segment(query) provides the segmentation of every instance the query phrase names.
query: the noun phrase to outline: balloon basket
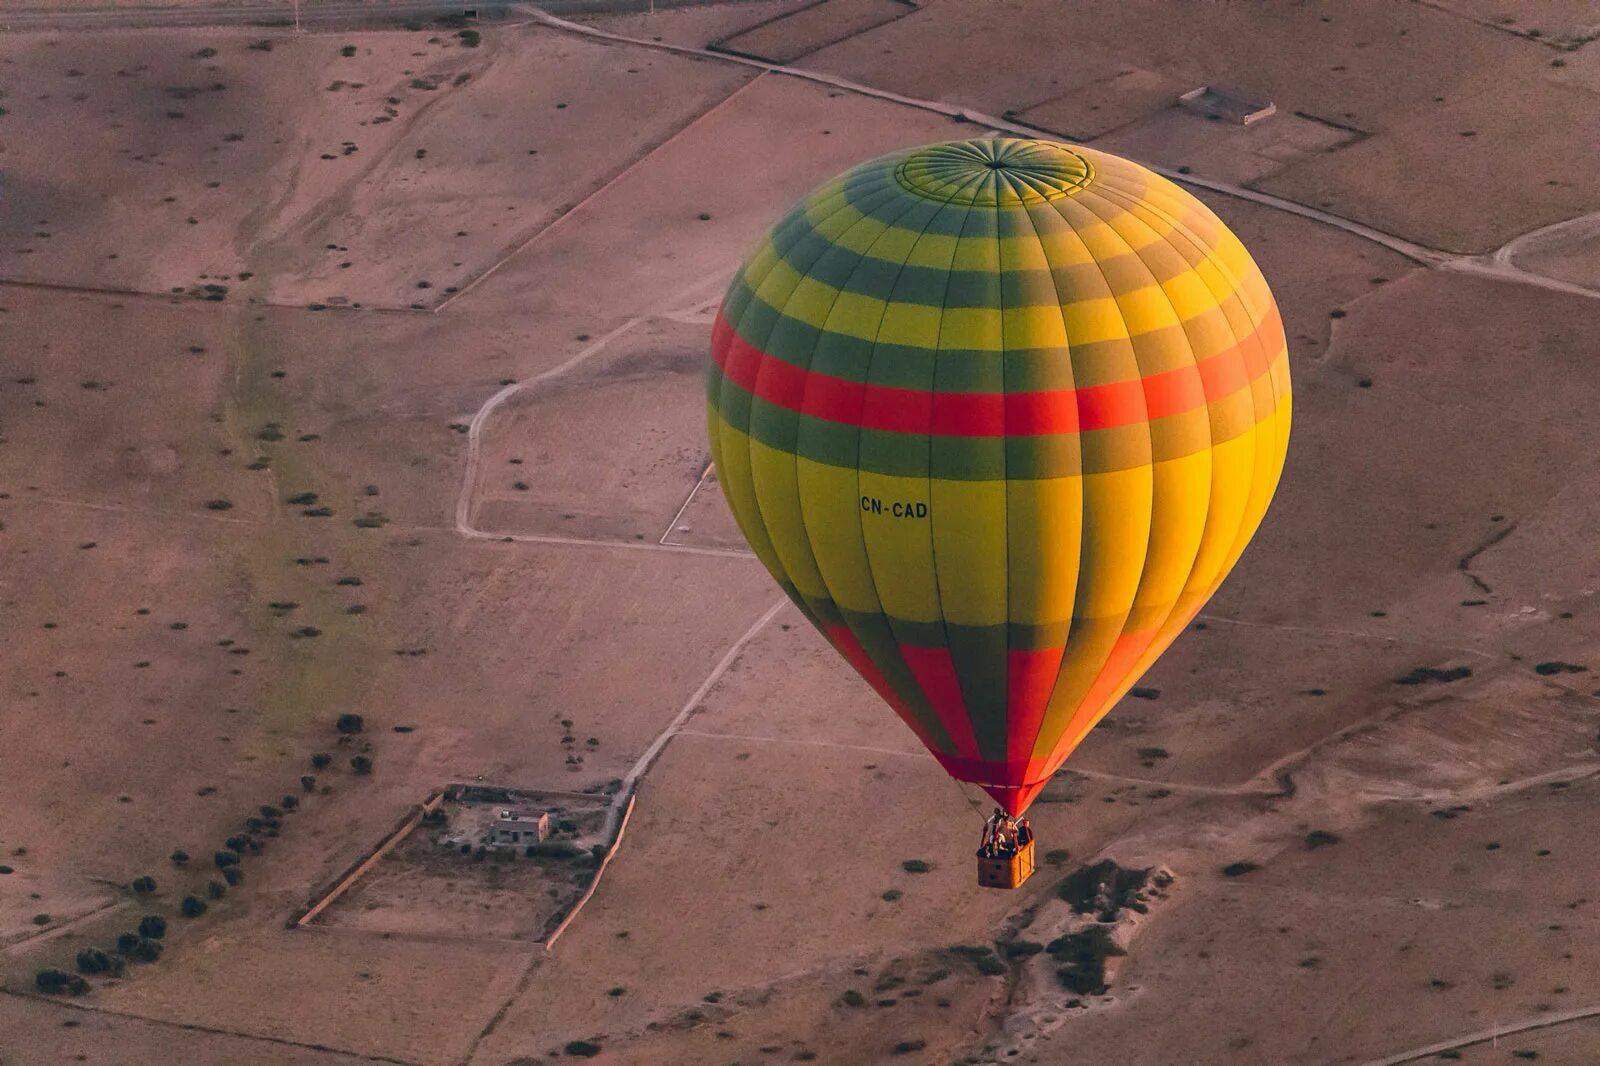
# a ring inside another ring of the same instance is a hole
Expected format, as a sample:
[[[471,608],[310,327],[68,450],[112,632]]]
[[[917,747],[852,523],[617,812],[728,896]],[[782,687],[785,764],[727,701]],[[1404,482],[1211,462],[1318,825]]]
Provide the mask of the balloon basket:
[[[1036,872],[1035,849],[1035,840],[1030,840],[1009,856],[989,858],[978,856],[978,883],[981,888],[1016,889]]]

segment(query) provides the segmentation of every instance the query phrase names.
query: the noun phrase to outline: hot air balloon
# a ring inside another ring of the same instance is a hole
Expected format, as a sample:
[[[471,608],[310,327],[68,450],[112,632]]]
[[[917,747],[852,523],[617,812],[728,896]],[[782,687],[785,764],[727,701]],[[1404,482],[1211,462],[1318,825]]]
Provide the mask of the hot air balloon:
[[[1292,409],[1285,333],[1267,282],[1238,238],[1199,199],[1144,167],[1101,151],[1044,140],[986,137],[905,150],[864,163],[810,193],[764,237],[732,282],[713,326],[707,417],[713,462],[736,522],[756,555],[804,615],[910,728],[950,775],[985,789],[1011,819],[1020,816],[1069,754],[1184,629],[1228,574],[1260,523],[1283,469]]]

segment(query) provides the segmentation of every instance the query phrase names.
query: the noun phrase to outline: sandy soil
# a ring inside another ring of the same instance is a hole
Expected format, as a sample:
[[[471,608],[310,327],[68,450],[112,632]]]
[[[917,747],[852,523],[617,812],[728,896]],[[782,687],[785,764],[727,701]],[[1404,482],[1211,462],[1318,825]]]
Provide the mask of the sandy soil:
[[[0,720],[0,1061],[534,1063],[879,1062],[1361,1063],[1463,1038],[1462,1061],[1589,1061],[1598,1028],[1583,1018],[1477,1045],[1472,1034],[1600,1004],[1589,955],[1600,648],[1594,299],[1540,283],[1592,284],[1592,223],[1575,222],[1474,265],[1449,260],[1600,209],[1591,147],[1576,135],[1600,84],[1585,6],[1553,3],[1535,19],[1488,3],[1079,6],[1000,0],[980,24],[959,0],[937,0],[872,29],[871,3],[826,5],[762,31],[802,67],[929,101],[922,107],[653,46],[705,46],[800,6],[763,2],[587,20],[631,45],[510,19],[471,44],[451,30],[292,34],[238,29],[0,37],[0,346],[0,603],[7,617]],[[1034,809],[1047,864],[1019,893],[979,893],[971,884],[972,804],[777,594],[739,543],[705,459],[698,376],[711,306],[746,249],[794,197],[867,155],[975,131],[938,111],[955,105],[1035,123],[1289,201],[1201,191],[1256,253],[1283,307],[1295,363],[1298,426],[1283,489],[1254,547],[1195,627],[1097,731]],[[566,902],[533,903],[530,884],[456,880],[402,854],[307,930],[284,925],[434,788],[475,780],[560,791],[638,785],[633,816],[594,893],[549,951],[528,936]],[[1173,871],[1173,889],[1115,927],[1125,950],[1104,993],[1069,993],[1042,946],[1082,925],[1056,890],[1082,864],[1102,857]],[[170,922],[162,956],[67,1002],[32,997],[33,977],[153,915]],[[1241,134],[1173,110],[1171,94],[1210,81],[1240,84],[1283,114]],[[218,878],[212,854],[286,794],[299,800],[200,918],[181,917],[179,902]],[[1349,231],[1350,218],[1436,248],[1426,265]],[[363,714],[364,731],[340,741],[338,714]]]

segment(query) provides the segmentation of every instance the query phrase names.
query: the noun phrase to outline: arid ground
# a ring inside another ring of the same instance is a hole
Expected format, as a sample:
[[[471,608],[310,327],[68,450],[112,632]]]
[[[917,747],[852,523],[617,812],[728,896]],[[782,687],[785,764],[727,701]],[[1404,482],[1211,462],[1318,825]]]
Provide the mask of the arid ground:
[[[1600,419],[1600,15],[1587,0],[1063,3],[1059,0],[765,0],[559,22],[528,8],[481,24],[36,30],[0,34],[0,1062],[406,1064],[905,1062],[1304,1063],[1600,1061],[1600,859]],[[1256,543],[1199,621],[1093,735],[1033,809],[1046,863],[1017,893],[976,889],[970,802],[782,597],[741,543],[707,466],[700,381],[714,304],[751,242],[809,187],[875,153],[988,130],[1073,139],[1131,156],[1191,185],[1251,246],[1284,308],[1298,397],[1288,471]],[[569,859],[581,896],[528,899],[529,875],[399,848],[315,922],[291,922],[434,791],[458,781],[573,793],[605,805],[621,839]],[[135,960],[76,995],[40,993],[35,976],[126,935]],[[1174,101],[1199,85],[1231,85],[1277,114],[1249,127],[1207,121]],[[1075,907],[1114,872],[1148,874]]]

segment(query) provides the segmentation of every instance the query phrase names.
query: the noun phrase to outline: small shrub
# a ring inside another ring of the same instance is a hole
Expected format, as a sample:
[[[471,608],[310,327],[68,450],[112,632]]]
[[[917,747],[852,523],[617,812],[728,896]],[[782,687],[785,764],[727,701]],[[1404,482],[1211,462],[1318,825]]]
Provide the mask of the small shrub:
[[[185,917],[191,918],[197,918],[204,914],[207,908],[207,904],[194,895],[188,895],[181,901],[180,910]]]
[[[357,47],[352,44],[343,46],[340,50],[340,55],[346,58],[354,57],[357,53]]]
[[[214,854],[214,863],[219,870],[225,870],[236,866],[242,860],[238,852],[230,850],[220,850]]]
[[[587,1040],[573,1040],[564,1045],[563,1049],[566,1053],[575,1057],[586,1058],[591,1058],[599,1055],[602,1049],[599,1043]]]
[[[1463,666],[1445,669],[1422,667],[1415,668],[1407,674],[1395,679],[1394,684],[1412,686],[1422,684],[1426,682],[1449,683],[1472,676],[1471,668]]]
[[[861,993],[853,989],[848,989],[840,996],[840,1002],[845,1006],[853,1008],[858,1008],[866,1006],[866,999]]]
[[[356,774],[363,775],[370,774],[373,768],[373,762],[371,758],[365,755],[356,755],[351,758],[350,763],[352,769]]]
[[[233,507],[232,502],[224,498],[216,498],[205,501],[205,508],[215,511],[224,511],[229,510]]]
[[[130,954],[136,960],[149,963],[158,960],[162,953],[164,947],[159,940],[141,937],[134,946]]]
[[[1006,972],[1006,967],[996,954],[991,946],[984,944],[978,945],[962,945],[950,949],[953,953],[964,957],[971,961],[980,974],[987,976],[997,976]]]
[[[919,874],[930,872],[933,867],[931,863],[922,859],[909,859],[902,862],[902,869],[908,873]]]
[[[1307,849],[1313,849],[1338,844],[1342,839],[1336,834],[1326,830],[1316,829],[1307,834],[1304,839]]]
[[[364,728],[364,719],[360,714],[346,713],[340,715],[336,722],[336,730],[342,734],[357,734],[362,732]]]
[[[316,786],[316,777],[313,775],[301,775],[300,782],[302,789],[306,792],[313,792]]]
[[[331,754],[323,752],[316,752],[311,757],[311,765],[316,769],[325,769],[331,764],[332,758]]]
[[[280,800],[280,805],[283,810],[291,812],[297,809],[300,801],[297,797],[291,794],[285,794]]]
[[[190,857],[186,851],[179,849],[173,851],[170,856],[171,862],[177,866],[182,866],[188,863]]]
[[[1220,869],[1223,876],[1233,878],[1243,876],[1259,869],[1259,865],[1248,861],[1239,861],[1228,864]]]
[[[89,947],[79,951],[75,959],[76,967],[83,974],[97,974],[106,973],[111,967],[111,959],[107,953],[97,948]]]
[[[36,975],[36,987],[45,994],[61,994],[80,995],[88,991],[88,985],[81,977],[57,969],[49,968],[40,970]]]
[[[1044,861],[1048,864],[1054,866],[1059,866],[1064,864],[1070,860],[1071,854],[1069,850],[1064,848],[1057,848],[1046,852],[1044,856]]]
[[[157,886],[154,878],[146,875],[134,879],[131,885],[132,890],[139,895],[146,895],[153,894],[156,890]]]
[[[226,894],[227,886],[221,881],[211,880],[207,882],[206,890],[208,898],[215,900],[220,899]]]
[[[125,955],[130,955],[137,946],[140,939],[138,933],[128,932],[124,932],[117,937],[117,951]]]
[[[236,886],[242,882],[243,878],[242,870],[236,866],[231,866],[221,871],[222,875],[227,885],[231,887]]]
[[[880,897],[883,901],[890,902],[895,902],[903,897],[903,891],[892,888],[882,892]]]
[[[892,1055],[905,1055],[924,1050],[926,1046],[926,1041],[921,1039],[899,1041],[892,1049]]]
[[[165,918],[159,915],[147,915],[140,920],[138,927],[139,935],[144,938],[155,940],[164,938],[167,926]]]

